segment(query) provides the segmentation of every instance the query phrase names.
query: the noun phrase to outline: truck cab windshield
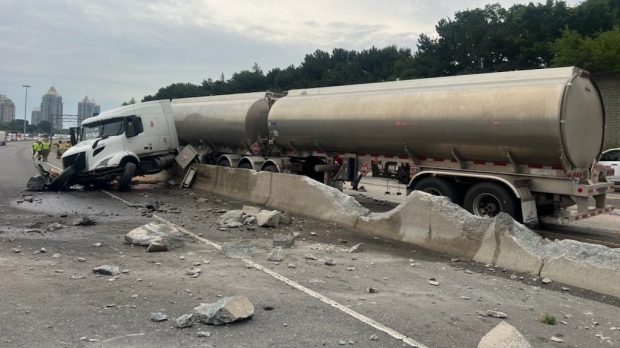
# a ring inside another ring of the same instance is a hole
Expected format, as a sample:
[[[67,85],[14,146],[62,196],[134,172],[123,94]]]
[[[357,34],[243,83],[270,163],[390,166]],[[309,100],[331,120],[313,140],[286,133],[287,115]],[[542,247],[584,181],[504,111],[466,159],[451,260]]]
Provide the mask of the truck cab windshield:
[[[109,136],[113,136],[120,135],[124,133],[123,124],[123,118],[117,118],[115,119],[111,119],[99,122],[91,123],[83,126],[82,133],[82,140],[86,140],[95,139],[101,138],[106,135]]]

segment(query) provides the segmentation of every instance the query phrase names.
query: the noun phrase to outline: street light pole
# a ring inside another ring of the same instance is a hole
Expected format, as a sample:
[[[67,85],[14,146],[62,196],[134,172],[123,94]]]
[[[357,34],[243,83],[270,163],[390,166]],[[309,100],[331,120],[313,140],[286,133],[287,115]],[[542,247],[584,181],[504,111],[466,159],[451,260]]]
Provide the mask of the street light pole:
[[[26,125],[27,107],[27,92],[29,87],[32,87],[29,85],[23,85],[26,91],[25,96],[24,116],[24,129],[22,137],[24,141],[26,137]]]

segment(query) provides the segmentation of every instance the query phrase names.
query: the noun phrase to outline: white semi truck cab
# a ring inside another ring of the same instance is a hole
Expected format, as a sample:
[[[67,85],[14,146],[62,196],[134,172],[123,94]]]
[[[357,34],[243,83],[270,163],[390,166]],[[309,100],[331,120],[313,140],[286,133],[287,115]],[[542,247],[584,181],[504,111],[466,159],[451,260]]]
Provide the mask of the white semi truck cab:
[[[76,184],[95,186],[107,185],[113,182],[118,190],[127,190],[133,177],[140,175],[154,174],[171,167],[178,150],[178,139],[173,119],[171,106],[169,100],[160,100],[130,105],[104,112],[95,117],[89,118],[82,122],[77,138],[72,134],[73,146],[64,152],[62,156],[63,172],[48,186],[53,190],[61,190]]]

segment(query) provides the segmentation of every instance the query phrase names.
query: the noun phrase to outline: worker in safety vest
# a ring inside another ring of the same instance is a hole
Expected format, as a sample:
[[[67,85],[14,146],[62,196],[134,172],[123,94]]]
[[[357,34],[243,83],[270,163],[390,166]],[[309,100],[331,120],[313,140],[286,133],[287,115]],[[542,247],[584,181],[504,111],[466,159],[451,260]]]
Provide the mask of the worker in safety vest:
[[[34,161],[37,151],[38,145],[36,140],[35,140],[32,145],[32,157]]]
[[[33,149],[34,153],[33,159],[40,160],[42,156],[42,142],[41,140],[37,140],[33,145]]]
[[[64,149],[65,151],[72,147],[70,140],[66,140],[64,147]]]
[[[42,143],[42,153],[43,161],[46,162],[47,162],[49,154],[51,150],[51,143],[49,139],[45,138]]]
[[[57,159],[60,159],[62,154],[64,150],[64,146],[61,140],[59,140],[56,145]]]

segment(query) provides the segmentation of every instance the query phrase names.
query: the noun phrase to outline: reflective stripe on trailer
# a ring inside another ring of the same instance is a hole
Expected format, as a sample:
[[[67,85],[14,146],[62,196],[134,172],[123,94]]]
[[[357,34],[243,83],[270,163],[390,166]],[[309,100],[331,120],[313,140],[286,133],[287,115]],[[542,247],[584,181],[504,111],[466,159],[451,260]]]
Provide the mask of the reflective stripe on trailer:
[[[586,213],[581,214],[577,214],[566,217],[569,221],[577,221],[582,220],[599,215],[605,213],[612,211],[614,208],[613,206],[609,206],[605,208],[601,208],[594,210],[590,211]]]

